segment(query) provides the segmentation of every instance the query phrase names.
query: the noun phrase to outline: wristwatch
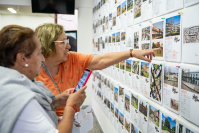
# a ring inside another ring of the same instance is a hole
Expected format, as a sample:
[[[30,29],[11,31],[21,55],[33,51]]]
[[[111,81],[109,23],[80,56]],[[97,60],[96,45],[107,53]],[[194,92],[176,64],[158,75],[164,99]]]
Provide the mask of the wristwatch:
[[[54,112],[57,108],[53,103],[53,102],[50,104]]]

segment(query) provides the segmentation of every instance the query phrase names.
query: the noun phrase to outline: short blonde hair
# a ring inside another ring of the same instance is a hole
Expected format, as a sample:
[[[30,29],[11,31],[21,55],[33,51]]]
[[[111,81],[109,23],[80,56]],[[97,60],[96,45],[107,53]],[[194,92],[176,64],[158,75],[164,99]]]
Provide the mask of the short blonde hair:
[[[42,53],[45,58],[47,58],[56,54],[56,50],[55,46],[54,41],[56,41],[63,32],[63,26],[57,24],[49,23],[45,23],[41,25],[40,25],[36,28],[35,33],[39,40],[41,44],[42,49]]]

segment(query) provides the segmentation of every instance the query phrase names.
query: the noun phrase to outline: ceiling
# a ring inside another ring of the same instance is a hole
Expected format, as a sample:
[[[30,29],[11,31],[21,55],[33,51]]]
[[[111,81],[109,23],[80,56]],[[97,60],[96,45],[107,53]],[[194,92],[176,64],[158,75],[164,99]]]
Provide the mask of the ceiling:
[[[50,17],[48,16],[54,17],[54,14],[50,14],[38,13],[32,13],[32,7],[30,6],[23,6],[9,5],[0,5],[0,14],[5,15],[14,15],[14,13],[12,13],[6,9],[8,8],[12,8],[17,11],[16,15],[20,15],[33,16],[39,16]]]

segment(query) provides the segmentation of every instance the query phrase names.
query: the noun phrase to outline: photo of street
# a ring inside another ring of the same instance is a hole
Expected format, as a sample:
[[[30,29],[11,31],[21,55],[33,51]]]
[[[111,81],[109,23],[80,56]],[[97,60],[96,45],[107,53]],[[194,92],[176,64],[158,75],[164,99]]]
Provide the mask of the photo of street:
[[[132,68],[132,73],[139,75],[139,65],[140,61],[133,61]]]
[[[125,119],[125,128],[128,132],[129,133],[130,133],[130,127],[131,123],[126,117]]]
[[[116,42],[120,42],[120,32],[117,32],[116,35]]]
[[[142,51],[143,50],[148,50],[150,47],[149,43],[145,43],[141,44]]]
[[[142,41],[146,41],[150,40],[150,26],[143,28],[142,31]]]
[[[126,93],[125,96],[125,110],[130,113],[130,98]]]
[[[163,39],[154,39],[156,40],[152,40],[152,49],[159,48],[161,48],[161,50],[157,50],[153,52],[155,52],[155,56],[162,57],[163,57]]]
[[[115,109],[115,116],[118,120],[119,112],[119,111],[116,107]]]
[[[154,123],[157,127],[159,127],[160,115],[160,111],[152,106],[150,104],[149,107],[150,108],[149,111],[149,120]]]
[[[121,41],[125,41],[126,37],[126,32],[121,32]]]
[[[121,6],[120,4],[117,8],[117,17],[121,15]]]
[[[125,0],[122,4],[122,14],[126,12],[126,2]]]
[[[162,112],[162,133],[175,133],[176,131],[176,121],[169,117],[170,116],[165,116]]]
[[[135,107],[137,110],[138,108],[138,100],[137,96],[136,96],[133,94],[131,94],[131,105]]]
[[[176,100],[171,98],[171,108],[177,111],[178,111],[179,104],[177,103],[180,102]]]
[[[118,88],[114,88],[114,99],[118,104]]]
[[[123,126],[124,124],[124,116],[120,111],[119,113],[119,121]]]
[[[139,102],[139,110],[143,115],[147,117],[147,110],[148,109],[147,105],[148,107],[147,103],[140,99]]]
[[[164,66],[164,83],[175,87],[178,87],[178,67]]]
[[[159,22],[155,23],[152,25],[152,40],[157,39],[163,39],[163,27],[164,21]]]
[[[131,72],[131,60],[126,60],[126,70],[127,72]]]
[[[134,49],[139,49],[139,32],[134,32]]]
[[[111,111],[114,115],[114,104],[111,103]]]
[[[134,19],[140,17],[141,15],[141,9],[142,1],[140,0],[134,0]]]
[[[181,89],[183,89],[187,91],[189,91],[196,94],[199,94],[199,70],[198,68],[194,69],[195,68],[191,69],[182,68],[182,76],[181,85]]]
[[[141,76],[143,76],[147,78],[149,78],[149,63],[143,62],[141,62]]]
[[[125,70],[125,61],[121,61],[120,64],[120,68],[121,70]]]
[[[161,91],[162,83],[162,64],[158,65],[159,64],[153,64],[152,62],[151,71],[150,86],[150,98],[151,96],[154,100],[161,101],[161,97],[162,95]]]
[[[113,33],[112,36],[112,43],[115,43],[115,33]]]
[[[131,10],[133,7],[133,0],[127,0],[127,11]]]
[[[191,26],[193,27],[184,28],[183,31],[183,44],[192,43],[199,43],[199,26]]]
[[[131,123],[131,133],[138,133],[138,129]]]
[[[181,15],[176,15],[178,16],[171,17],[166,19],[166,31],[164,32],[166,32],[165,36],[167,37],[172,36],[180,35],[180,21]]]

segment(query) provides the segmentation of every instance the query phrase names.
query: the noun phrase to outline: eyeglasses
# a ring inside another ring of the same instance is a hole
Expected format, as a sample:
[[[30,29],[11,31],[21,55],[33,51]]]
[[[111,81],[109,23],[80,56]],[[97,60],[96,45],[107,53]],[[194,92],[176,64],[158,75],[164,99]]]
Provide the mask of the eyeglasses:
[[[67,39],[63,41],[53,41],[56,42],[61,42],[65,44],[66,46],[68,42],[69,45],[69,39]]]
[[[77,127],[81,127],[81,125],[80,124],[87,115],[88,113],[92,113],[94,111],[90,111],[86,113],[84,117],[80,120],[80,122],[75,121],[75,118],[74,121],[74,125]]]

